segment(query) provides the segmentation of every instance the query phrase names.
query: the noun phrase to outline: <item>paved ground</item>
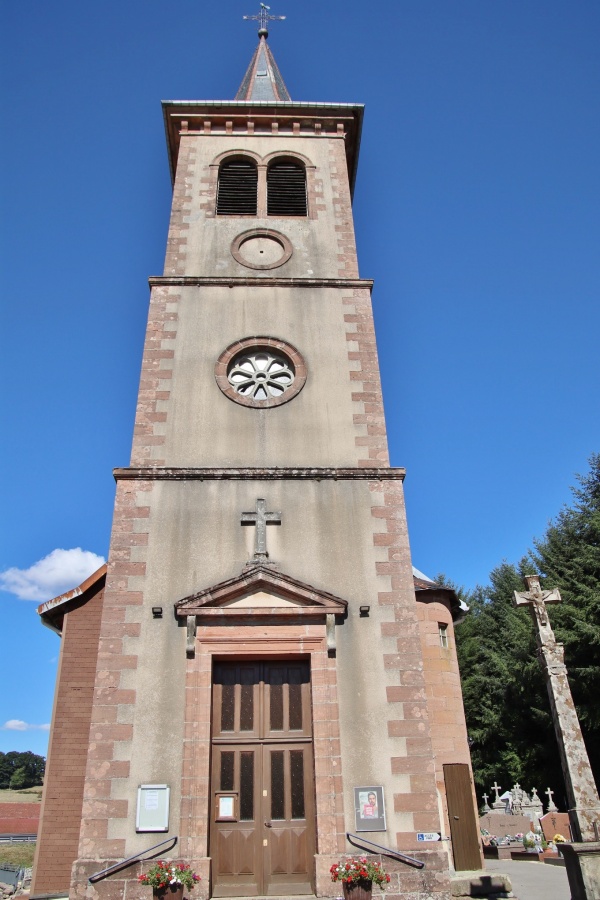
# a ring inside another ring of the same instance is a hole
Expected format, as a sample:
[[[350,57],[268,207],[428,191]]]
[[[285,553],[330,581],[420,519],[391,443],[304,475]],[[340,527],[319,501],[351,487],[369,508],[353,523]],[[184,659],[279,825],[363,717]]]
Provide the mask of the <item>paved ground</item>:
[[[511,880],[515,897],[519,900],[570,900],[571,896],[566,871],[564,867],[549,865],[539,862],[526,862],[510,860],[494,860],[486,859],[485,864],[487,871],[507,874]]]

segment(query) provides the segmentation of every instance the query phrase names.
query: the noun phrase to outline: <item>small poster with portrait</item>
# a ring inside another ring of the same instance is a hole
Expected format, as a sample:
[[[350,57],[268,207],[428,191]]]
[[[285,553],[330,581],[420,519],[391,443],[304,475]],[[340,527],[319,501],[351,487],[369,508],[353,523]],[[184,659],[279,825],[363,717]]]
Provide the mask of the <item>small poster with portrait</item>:
[[[356,831],[382,832],[386,831],[384,795],[382,786],[354,787],[354,796]]]

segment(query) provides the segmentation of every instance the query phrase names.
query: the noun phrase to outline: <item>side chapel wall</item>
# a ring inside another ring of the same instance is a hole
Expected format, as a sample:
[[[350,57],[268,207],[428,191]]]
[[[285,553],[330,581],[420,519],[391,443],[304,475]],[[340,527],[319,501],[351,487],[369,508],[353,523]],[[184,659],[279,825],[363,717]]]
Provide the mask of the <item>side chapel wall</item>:
[[[67,890],[70,883],[72,862],[77,857],[84,793],[84,783],[90,736],[90,724],[99,646],[100,625],[104,595],[104,579],[100,580],[81,601],[71,602],[69,611],[64,616],[50,737],[38,834],[31,889],[32,893],[54,893]]]
[[[468,765],[472,787],[472,799],[477,818],[477,799],[475,793],[457,656],[453,618],[448,603],[441,599],[431,600],[423,598],[424,591],[417,593],[417,606],[425,679],[425,689],[428,703],[437,788],[443,815],[444,835],[449,836],[450,830],[443,765],[456,763]],[[448,648],[441,647],[439,625],[447,625]],[[481,851],[481,866],[483,866],[483,856]]]

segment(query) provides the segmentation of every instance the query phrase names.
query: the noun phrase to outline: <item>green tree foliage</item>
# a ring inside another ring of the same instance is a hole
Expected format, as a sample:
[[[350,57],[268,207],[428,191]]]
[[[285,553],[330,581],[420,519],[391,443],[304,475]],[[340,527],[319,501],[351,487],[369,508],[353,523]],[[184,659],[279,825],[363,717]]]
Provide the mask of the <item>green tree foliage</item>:
[[[10,789],[15,790],[20,790],[32,785],[27,785],[27,774],[25,768],[21,766],[21,767],[15,769],[11,777],[9,785]]]
[[[596,782],[600,780],[600,492],[600,454],[594,454],[590,459],[589,473],[578,477],[579,486],[573,489],[574,505],[562,509],[554,522],[550,524],[543,539],[535,542],[529,559],[542,576],[541,584],[545,588],[559,587],[563,603],[550,607],[550,618],[558,641],[563,642],[570,684]]]
[[[580,486],[574,490],[575,504],[563,509],[544,535],[516,566],[505,562],[491,572],[489,585],[458,593],[470,606],[470,612],[455,632],[468,730],[472,745],[474,775],[479,797],[497,779],[505,790],[518,780],[527,791],[536,786],[539,792],[550,786],[556,791],[555,800],[566,808],[566,796],[546,686],[536,654],[534,625],[528,611],[512,607],[513,592],[524,590],[523,575],[540,572],[543,588],[559,587],[563,603],[549,608],[549,615],[558,640],[564,643],[569,679],[597,783],[600,773],[600,625],[600,454],[591,458],[589,474],[578,478]]]
[[[30,751],[21,752],[13,751],[6,753],[0,751],[0,789],[20,789],[42,785],[45,767],[45,758]]]

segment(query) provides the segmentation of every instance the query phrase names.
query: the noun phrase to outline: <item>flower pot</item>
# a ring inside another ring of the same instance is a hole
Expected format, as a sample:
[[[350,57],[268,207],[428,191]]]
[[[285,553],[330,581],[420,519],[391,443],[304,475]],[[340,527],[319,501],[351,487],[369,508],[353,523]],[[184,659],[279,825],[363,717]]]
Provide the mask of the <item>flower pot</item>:
[[[371,900],[372,896],[372,880],[359,880],[361,881],[349,882],[342,882],[344,900]]]
[[[174,885],[169,885],[163,888],[153,888],[153,896],[154,900],[183,900],[183,896],[184,888],[183,884],[172,884]]]

